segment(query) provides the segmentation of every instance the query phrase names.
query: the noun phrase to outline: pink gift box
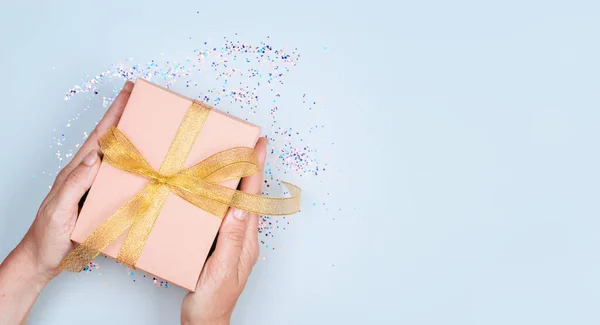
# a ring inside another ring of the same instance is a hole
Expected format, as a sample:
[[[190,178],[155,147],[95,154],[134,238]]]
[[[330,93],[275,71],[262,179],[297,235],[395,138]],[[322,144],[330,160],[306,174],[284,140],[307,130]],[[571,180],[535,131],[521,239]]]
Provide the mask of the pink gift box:
[[[220,226],[222,220],[171,193],[161,211],[136,265],[137,268],[193,292],[206,259]],[[188,109],[192,103],[190,99],[142,79],[137,80],[120,121],[118,127],[132,142],[155,170],[158,170],[177,131]],[[73,241],[80,243],[108,218],[141,190],[148,183],[148,179],[123,171],[103,162],[87,197],[71,237]],[[218,152],[238,146],[254,147],[260,135],[259,127],[217,110],[212,109],[186,161],[184,168],[189,167]],[[127,232],[101,252],[105,255],[116,258]],[[222,182],[221,185],[236,188],[240,179]]]

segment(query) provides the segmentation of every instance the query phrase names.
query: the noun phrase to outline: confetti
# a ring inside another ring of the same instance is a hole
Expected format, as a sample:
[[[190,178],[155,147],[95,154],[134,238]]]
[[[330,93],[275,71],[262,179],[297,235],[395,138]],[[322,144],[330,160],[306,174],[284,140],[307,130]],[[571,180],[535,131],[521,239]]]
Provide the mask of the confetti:
[[[86,265],[82,271],[83,272],[87,272],[85,273],[91,272],[100,268],[100,266],[92,261],[90,262],[89,262],[87,266]]]
[[[132,58],[127,58],[109,67],[95,76],[85,78],[66,92],[63,99],[80,105],[74,116],[56,129],[50,147],[54,149],[57,162],[57,170],[53,172],[41,172],[52,180],[77,151],[89,135],[86,131],[78,134],[75,130],[83,115],[95,111],[105,111],[116,97],[124,81],[143,78],[200,100],[226,112],[249,121],[260,121],[269,143],[267,162],[265,168],[263,196],[283,187],[281,180],[289,174],[299,177],[319,177],[328,170],[327,164],[319,160],[318,150],[310,144],[324,127],[317,117],[310,119],[314,125],[300,125],[296,127],[285,125],[278,119],[278,114],[285,109],[301,109],[308,114],[312,114],[318,110],[320,100],[305,93],[298,97],[284,100],[286,93],[282,87],[288,74],[296,68],[301,57],[298,49],[287,49],[274,46],[269,39],[256,43],[238,41],[237,34],[235,39],[224,38],[219,41],[192,41],[202,45],[191,50],[188,56],[179,61],[166,60],[163,53],[157,58],[141,63]],[[262,245],[270,250],[276,249],[267,241],[289,225],[293,218],[261,216],[258,230]],[[168,288],[168,282],[153,277],[153,282],[160,287]],[[99,267],[95,264],[86,268],[90,270]],[[284,191],[272,195],[288,194]],[[136,275],[130,271],[131,277]]]

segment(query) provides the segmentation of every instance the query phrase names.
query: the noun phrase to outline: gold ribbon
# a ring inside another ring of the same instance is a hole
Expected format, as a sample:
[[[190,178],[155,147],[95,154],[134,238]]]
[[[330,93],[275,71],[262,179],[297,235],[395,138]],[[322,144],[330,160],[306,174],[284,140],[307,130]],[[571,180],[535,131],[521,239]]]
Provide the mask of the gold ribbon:
[[[130,267],[134,267],[140,255],[157,218],[170,192],[174,193],[194,205],[222,219],[230,206],[253,213],[269,215],[288,215],[300,210],[300,187],[284,182],[292,196],[285,198],[271,198],[245,193],[217,184],[226,180],[249,176],[260,171],[254,149],[245,147],[237,147],[220,152],[187,169],[182,168],[194,143],[210,112],[210,107],[194,101],[187,112],[159,170],[155,171],[131,142],[121,131],[113,127],[98,141],[104,156],[104,162],[124,171],[145,177],[150,180],[142,190],[89,235],[60,265],[61,270],[79,272],[104,249],[126,231],[129,230],[116,260]]]

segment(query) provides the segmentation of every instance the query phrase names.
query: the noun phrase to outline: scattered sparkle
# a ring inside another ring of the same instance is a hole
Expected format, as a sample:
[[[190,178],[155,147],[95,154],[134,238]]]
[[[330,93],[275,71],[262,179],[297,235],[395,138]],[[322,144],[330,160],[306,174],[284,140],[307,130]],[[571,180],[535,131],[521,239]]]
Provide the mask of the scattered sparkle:
[[[269,139],[268,156],[264,171],[263,195],[278,196],[288,194],[280,179],[285,179],[302,186],[302,179],[320,177],[329,170],[328,164],[319,159],[319,151],[313,143],[324,134],[320,132],[325,126],[319,119],[321,99],[301,91],[296,97],[284,87],[287,76],[296,69],[301,56],[298,50],[274,46],[270,37],[256,43],[250,43],[239,40],[237,35],[233,38],[224,37],[218,41],[189,39],[197,46],[184,59],[177,61],[167,60],[168,56],[161,52],[155,59],[143,62],[130,57],[110,66],[95,76],[86,77],[66,92],[64,99],[79,107],[75,115],[54,131],[55,135],[50,142],[57,160],[56,171],[42,173],[43,177],[32,174],[34,178],[52,181],[57,174],[72,158],[88,137],[93,125],[81,127],[82,115],[90,112],[99,117],[113,102],[125,80],[146,79],[183,94],[200,100],[242,119],[261,125],[265,137]],[[270,252],[277,248],[269,242],[289,226],[294,218],[261,216],[258,229],[261,245]],[[289,125],[279,119],[279,113],[292,111],[310,115],[310,125]],[[129,271],[130,276],[137,278],[152,278],[153,283],[162,288],[170,287],[166,281],[139,272]],[[86,272],[99,268],[98,264],[89,263]],[[327,203],[313,202],[311,207],[324,206]]]

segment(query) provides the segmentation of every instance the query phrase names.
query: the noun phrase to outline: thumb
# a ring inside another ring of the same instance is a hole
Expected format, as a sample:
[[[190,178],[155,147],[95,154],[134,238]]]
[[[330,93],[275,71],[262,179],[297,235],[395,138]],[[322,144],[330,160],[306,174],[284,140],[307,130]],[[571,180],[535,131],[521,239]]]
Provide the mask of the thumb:
[[[231,272],[237,271],[238,264],[244,241],[246,230],[246,219],[247,215],[246,211],[230,208],[224,219],[219,231],[215,250],[211,258],[213,257],[221,263],[221,265]]]
[[[78,205],[79,202],[94,180],[100,165],[100,158],[96,150],[91,150],[78,166],[76,167],[68,174],[57,195],[58,202],[57,203],[61,208],[68,209]]]

